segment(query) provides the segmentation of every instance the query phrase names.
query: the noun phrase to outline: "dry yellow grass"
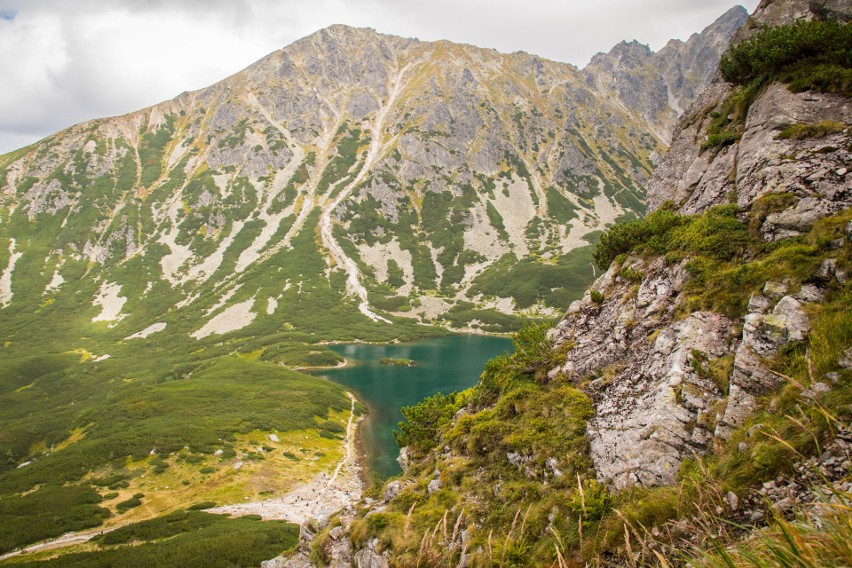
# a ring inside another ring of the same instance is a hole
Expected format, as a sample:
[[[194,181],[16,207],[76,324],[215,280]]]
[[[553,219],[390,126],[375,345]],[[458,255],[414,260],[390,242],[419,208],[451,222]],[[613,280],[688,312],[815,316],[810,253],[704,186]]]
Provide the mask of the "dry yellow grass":
[[[105,530],[151,518],[204,501],[211,501],[221,505],[261,500],[283,494],[312,479],[322,472],[331,472],[345,455],[345,441],[321,437],[315,428],[286,432],[253,431],[237,435],[233,446],[238,456],[222,460],[219,456],[205,455],[202,460],[192,463],[182,460],[190,452],[186,450],[169,456],[149,456],[144,459],[127,463],[126,468],[130,473],[129,487],[114,491],[104,487],[100,494],[119,493],[116,497],[102,503],[115,514],[100,527]],[[115,505],[140,493],[144,494],[142,505],[119,514]],[[348,411],[331,411],[328,418],[345,426],[348,419]],[[157,458],[161,459],[170,465],[160,474],[151,472],[151,462]],[[275,434],[280,441],[274,442],[270,440],[270,434]],[[201,473],[204,468],[216,470],[209,473]],[[285,452],[297,457],[298,460],[285,456]],[[238,470],[234,467],[238,462],[242,464]],[[264,446],[274,449],[269,451],[263,450]],[[104,475],[100,471],[91,477]]]

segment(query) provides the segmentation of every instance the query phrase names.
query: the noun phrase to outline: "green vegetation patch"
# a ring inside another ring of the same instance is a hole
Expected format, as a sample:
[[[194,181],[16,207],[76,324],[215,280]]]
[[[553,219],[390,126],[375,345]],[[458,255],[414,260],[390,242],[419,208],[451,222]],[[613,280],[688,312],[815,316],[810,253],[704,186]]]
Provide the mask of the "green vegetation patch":
[[[171,514],[123,527],[94,539],[104,550],[63,555],[55,559],[19,564],[25,567],[102,568],[116,567],[143,568],[148,566],[183,568],[229,568],[235,566],[258,566],[262,561],[270,559],[294,547],[298,539],[298,525],[279,521],[264,522],[255,517],[230,518],[197,511],[179,511]],[[124,544],[134,544],[134,546],[119,546]]]
[[[163,163],[165,148],[171,140],[174,133],[173,120],[173,116],[167,117],[166,125],[152,132],[144,132],[141,137],[139,145],[139,156],[142,167],[140,178],[140,182],[144,187],[148,187],[161,176],[163,168]]]
[[[815,123],[794,124],[787,127],[778,134],[778,139],[787,139],[800,140],[814,138],[819,138],[845,130],[846,126],[842,123],[830,120],[826,120]]]
[[[265,348],[260,357],[261,361],[270,362],[291,367],[333,367],[343,362],[343,358],[338,354],[324,346],[293,342],[276,344]]]
[[[559,223],[566,224],[578,216],[577,212],[578,208],[565,197],[555,188],[548,188],[545,193],[548,207],[548,211]]]
[[[601,236],[594,253],[594,260],[600,268],[607,269],[617,256],[638,250],[656,253],[675,253],[702,255],[717,260],[728,260],[744,252],[752,239],[748,230],[736,217],[738,211],[735,206],[720,206],[712,208],[702,215],[689,217],[674,213],[671,204],[666,204],[645,218],[617,225],[609,229]]]
[[[852,95],[852,26],[833,20],[812,20],[764,29],[750,38],[735,45],[720,59],[720,71],[724,79],[734,84],[743,85],[759,79],[781,80],[791,84],[792,90],[799,91],[812,89],[828,92],[836,92],[848,96]]]
[[[90,488],[75,486],[51,486],[40,487],[37,491],[23,496],[9,495],[0,499],[0,553],[10,551],[21,545],[61,535],[67,532],[77,531],[98,526],[112,514],[108,510],[100,506],[102,499],[98,492]]]
[[[582,297],[584,290],[595,279],[591,266],[593,247],[589,246],[573,250],[568,254],[560,256],[553,262],[544,262],[530,258],[519,259],[512,253],[506,255],[475,278],[471,290],[472,295],[480,293],[487,296],[508,297],[514,298],[518,309],[522,309],[530,307],[540,300],[548,306],[562,310],[567,308],[571,302]]]
[[[683,313],[699,310],[712,310],[732,318],[738,318],[744,315],[749,297],[760,289],[766,281],[785,281],[794,286],[815,282],[823,284],[815,275],[822,260],[833,257],[841,268],[850,264],[849,246],[834,250],[832,241],[844,237],[845,225],[852,220],[852,210],[820,220],[807,235],[774,243],[764,243],[756,239],[747,247],[749,260],[745,261],[739,258],[722,259],[699,255],[690,259],[685,268],[691,276],[684,289],[685,299],[679,309]]]
[[[460,301],[446,313],[440,316],[443,321],[447,321],[455,328],[475,327],[487,332],[496,333],[516,332],[522,328],[527,319],[521,317],[491,309],[485,310],[476,308],[476,305],[470,302]]]
[[[2,464],[7,471],[0,473],[0,494],[25,491],[38,484],[77,480],[90,471],[105,471],[97,475],[98,482],[112,481],[115,473],[103,467],[122,468],[128,456],[135,460],[146,458],[154,447],[160,455],[181,451],[187,445],[192,451],[210,454],[234,434],[257,430],[282,432],[315,427],[315,416],[326,417],[330,410],[345,410],[348,406],[341,387],[329,382],[316,380],[271,363],[236,357],[223,357],[210,362],[194,365],[165,374],[151,384],[144,381],[121,382],[108,388],[85,382],[77,386],[62,374],[42,387],[52,392],[59,387],[69,402],[74,400],[74,393],[64,391],[76,388],[94,392],[76,406],[74,417],[81,427],[88,425],[85,436],[62,450],[39,457],[26,467],[15,469],[15,462]],[[43,400],[38,383],[35,387],[11,394],[20,408],[3,406],[6,416],[33,408],[30,396],[36,401]],[[10,419],[9,439],[0,436],[0,448],[5,454],[17,447],[8,445],[29,423]],[[68,417],[44,408],[37,416],[44,415],[48,427],[60,430]],[[164,471],[168,464],[156,458],[150,463],[155,473]],[[59,439],[67,437],[66,430]]]
[[[357,126],[348,130],[345,123],[338,132],[338,136],[335,155],[330,161],[323,172],[317,186],[317,193],[325,193],[331,185],[339,183],[338,189],[347,183],[349,178],[354,178],[354,174],[350,174],[350,171],[357,161],[359,147],[369,143],[369,136],[362,138],[362,132]]]

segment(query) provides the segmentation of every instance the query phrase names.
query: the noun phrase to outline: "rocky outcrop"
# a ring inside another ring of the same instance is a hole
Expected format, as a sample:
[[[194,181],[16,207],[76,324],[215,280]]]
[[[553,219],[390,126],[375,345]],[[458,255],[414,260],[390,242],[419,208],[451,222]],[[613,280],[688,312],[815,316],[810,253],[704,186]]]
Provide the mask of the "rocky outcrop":
[[[794,204],[784,211],[772,213],[762,230],[770,240],[802,233],[809,229],[814,220],[852,206],[852,181],[848,176],[848,165],[852,159],[848,144],[849,134],[843,131],[816,138],[803,140],[783,139],[778,136],[785,127],[829,121],[847,125],[852,123],[852,104],[846,97],[821,93],[792,93],[783,84],[771,84],[751,105],[740,142],[715,150],[702,148],[713,112],[721,110],[724,101],[732,92],[731,87],[720,81],[714,84],[700,96],[679,123],[682,128],[649,183],[648,192],[649,207],[653,208],[670,199],[686,214],[699,213],[715,205],[725,203],[735,194],[738,207],[749,208],[759,199],[771,194],[788,193],[796,197]]]
[[[731,321],[719,314],[703,311],[686,313],[681,292],[690,277],[684,267],[688,260],[670,266],[661,258],[645,260],[630,256],[624,265],[614,264],[592,287],[593,293],[576,303],[550,334],[555,349],[566,354],[549,376],[566,375],[583,386],[595,401],[595,415],[588,428],[592,458],[599,479],[612,481],[617,488],[634,483],[649,486],[671,483],[682,460],[712,449],[714,444],[725,440],[755,412],[762,397],[781,386],[783,379],[769,369],[769,363],[788,344],[805,340],[811,326],[809,305],[822,301],[825,284],[845,281],[846,275],[831,258],[824,261],[810,283],[768,282],[752,296],[742,321]],[[745,119],[740,140],[718,148],[703,147],[710,124],[735,89],[718,77],[696,100],[678,122],[670,152],[663,158],[648,185],[648,203],[652,210],[670,200],[681,214],[697,214],[734,201],[742,211],[753,211],[750,219],[764,241],[771,241],[805,234],[818,220],[852,207],[852,181],[849,176],[852,105],[844,96],[809,92],[792,94],[784,84],[769,84],[754,100]],[[844,3],[782,0],[763,2],[736,37],[740,40],[767,26],[844,12]],[[778,133],[792,125],[811,125],[828,121],[833,127],[811,138],[782,137]],[[628,52],[639,58],[640,48],[621,46],[622,60]],[[848,237],[832,245],[839,248],[849,246]]]
[[[757,407],[758,397],[773,390],[782,384],[782,379],[768,370],[763,361],[776,355],[781,347],[791,342],[802,341],[810,329],[810,320],[799,299],[786,295],[778,301],[777,294],[786,292],[786,285],[767,281],[763,295],[754,295],[749,303],[750,312],[744,318],[742,337],[735,352],[732,372],[729,377],[729,390],[723,414],[719,416],[715,434],[721,440],[727,439],[731,431],[742,425]],[[807,291],[799,297],[813,298]]]
[[[791,193],[797,198],[794,206],[768,220],[764,231],[770,239],[798,234],[808,229],[814,220],[851,206],[850,181],[847,177],[850,152],[848,132],[836,132],[810,139],[781,138],[780,131],[792,125],[807,125],[828,121],[848,126],[852,121],[852,104],[848,98],[838,95],[810,92],[794,93],[781,84],[771,84],[763,90],[749,108],[740,140],[720,148],[703,148],[714,113],[719,113],[736,88],[717,76],[678,120],[671,148],[658,166],[648,185],[648,204],[651,211],[670,199],[685,213],[699,213],[712,206],[728,202],[733,195],[739,208],[746,209],[768,194]],[[816,18],[850,19],[848,2],[832,0],[777,0],[761,3],[745,25],[734,34],[733,43],[746,39],[761,29]]]
[[[705,451],[712,436],[708,428],[708,416],[712,416],[712,402],[719,394],[719,388],[708,378],[700,375],[692,366],[696,358],[712,360],[728,353],[730,321],[714,313],[698,312],[661,330],[645,353],[637,353],[625,370],[614,377],[610,385],[590,384],[590,391],[596,395],[596,415],[589,425],[590,449],[600,477],[613,480],[616,488],[631,484],[658,485],[672,482],[684,455]]]
[[[640,344],[638,339],[647,337],[661,320],[670,319],[676,306],[674,299],[682,288],[687,276],[681,264],[670,268],[661,259],[648,265],[638,262],[623,267],[613,266],[599,278],[584,299],[572,304],[566,317],[550,333],[555,349],[563,349],[570,344],[564,363],[550,371],[551,378],[560,373],[582,378],[614,364],[621,364]],[[643,276],[641,285],[632,282],[618,273],[630,268]],[[599,304],[592,301],[591,295],[592,290],[605,296],[605,301]]]
[[[585,385],[595,402],[595,416],[589,424],[590,449],[599,478],[613,481],[617,488],[632,484],[655,485],[671,483],[684,456],[707,450],[712,437],[715,401],[723,396],[719,386],[701,370],[701,365],[730,353],[732,323],[723,316],[708,312],[696,312],[675,322],[674,315],[687,274],[681,264],[668,267],[662,258],[646,263],[638,260],[627,266],[614,266],[591,288],[605,297],[601,304],[594,303],[590,295],[573,305],[568,315],[550,334],[555,350],[568,348],[564,363],[550,371],[551,379],[561,374]],[[644,274],[640,285],[619,275],[627,270]]]

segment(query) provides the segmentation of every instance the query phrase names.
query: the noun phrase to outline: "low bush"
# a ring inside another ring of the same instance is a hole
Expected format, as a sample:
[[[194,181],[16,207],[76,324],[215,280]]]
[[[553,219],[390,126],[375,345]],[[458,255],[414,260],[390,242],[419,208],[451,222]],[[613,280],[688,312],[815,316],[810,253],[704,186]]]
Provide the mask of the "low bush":
[[[628,281],[633,283],[637,283],[641,282],[644,276],[642,272],[633,268],[629,267],[623,269],[619,271],[618,276]]]
[[[321,430],[332,433],[343,433],[347,430],[343,425],[335,421],[331,420],[325,420],[319,424],[318,428]]]
[[[690,218],[688,222],[673,229],[668,251],[679,250],[694,254],[705,256],[717,260],[729,260],[744,253],[750,242],[751,238],[745,225],[739,222],[736,216],[737,210],[735,206],[719,206],[710,209],[703,215]]]
[[[720,72],[725,80],[735,84],[744,85],[756,79],[776,77],[794,67],[798,69],[808,68],[818,71],[819,66],[828,65],[849,69],[852,65],[852,27],[834,20],[826,21],[815,20],[797,22],[793,24],[773,27],[762,30],[750,38],[735,45],[720,59]]]
[[[801,92],[811,90],[815,91],[840,94],[847,97],[852,96],[852,69],[846,66],[827,64],[819,65],[802,65],[783,74],[780,79],[788,84],[788,88],[793,92]]]
[[[748,246],[751,238],[746,227],[737,218],[736,206],[720,206],[712,208],[702,215],[687,217],[676,214],[667,207],[662,207],[644,219],[629,222],[614,226],[602,235],[595,251],[595,262],[603,269],[607,269],[616,257],[639,249],[658,254],[678,252],[704,256],[718,260],[726,260],[743,253]]]
[[[123,513],[132,508],[137,508],[135,507],[141,506],[142,502],[140,498],[135,496],[128,499],[120,502],[116,504],[116,508],[119,513]]]
[[[732,129],[723,128],[718,130],[710,132],[704,142],[702,143],[701,148],[703,150],[710,148],[719,148],[730,145],[740,140],[742,133]]]
[[[401,412],[406,421],[398,424],[398,430],[394,430],[394,437],[399,447],[408,447],[413,451],[426,452],[437,444],[439,432],[450,423],[453,416],[461,406],[460,401],[456,395],[446,395],[438,393],[415,405],[401,408]]]
[[[673,204],[669,203],[664,205],[644,218],[615,225],[602,234],[593,254],[594,261],[602,269],[607,269],[617,256],[628,253],[640,245],[647,244],[655,248],[663,248],[663,241],[668,233],[675,227],[685,222],[685,218],[673,211]]]

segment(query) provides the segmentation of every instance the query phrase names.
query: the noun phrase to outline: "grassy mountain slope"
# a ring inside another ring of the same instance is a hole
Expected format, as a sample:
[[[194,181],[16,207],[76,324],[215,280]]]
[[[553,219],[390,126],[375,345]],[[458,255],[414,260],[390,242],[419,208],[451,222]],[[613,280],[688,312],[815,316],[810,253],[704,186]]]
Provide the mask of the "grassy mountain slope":
[[[406,474],[382,487],[354,516],[342,515],[328,524],[346,526],[357,559],[371,558],[375,565],[562,566],[844,566],[850,563],[850,397],[852,393],[852,299],[849,280],[852,201],[846,179],[852,119],[844,78],[849,70],[847,23],[817,20],[805,25],[793,22],[811,9],[803,3],[763,3],[748,28],[749,39],[732,48],[725,65],[755,65],[762,70],[741,80],[722,68],[732,83],[716,82],[681,120],[673,148],[650,183],[656,210],[645,218],[613,226],[602,235],[593,256],[606,271],[553,329],[530,327],[516,335],[516,354],[491,360],[473,390],[430,398],[405,411],[398,438],[407,460]],[[301,544],[301,553],[323,566],[345,551],[325,530]],[[721,145],[707,143],[722,120],[736,121],[737,137]],[[743,87],[755,89],[740,115],[730,116],[731,101],[741,101]],[[819,70],[827,64],[840,70],[829,77]]]
[[[592,278],[591,245],[606,225],[644,212],[643,185],[663,144],[649,118],[590,86],[576,68],[521,53],[508,55],[447,42],[426,43],[336,25],[286,47],[217,84],[129,115],[79,124],[0,159],[0,505],[5,511],[0,553],[33,541],[103,524],[110,527],[178,510],[195,501],[238,502],[285,489],[338,461],[342,448],[320,428],[327,419],[344,424],[349,403],[341,388],[291,371],[295,367],[334,365],[340,359],[320,342],[406,340],[446,332],[446,327],[502,331],[520,328],[521,315],[540,317],[561,313]],[[312,458],[293,462],[286,454]]]

